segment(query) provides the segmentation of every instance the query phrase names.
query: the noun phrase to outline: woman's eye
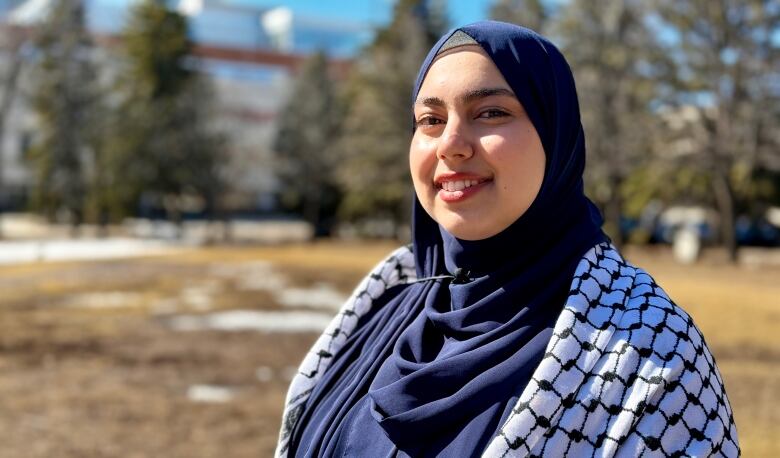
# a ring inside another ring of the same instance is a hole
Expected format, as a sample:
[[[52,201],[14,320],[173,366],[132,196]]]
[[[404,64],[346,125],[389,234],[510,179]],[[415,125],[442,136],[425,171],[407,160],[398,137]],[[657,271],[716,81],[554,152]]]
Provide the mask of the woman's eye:
[[[431,126],[445,123],[441,119],[431,116],[425,116],[420,118],[415,122],[419,126]]]
[[[479,118],[491,119],[509,116],[510,115],[506,112],[502,110],[494,109],[489,109],[491,110],[486,110],[480,113]]]

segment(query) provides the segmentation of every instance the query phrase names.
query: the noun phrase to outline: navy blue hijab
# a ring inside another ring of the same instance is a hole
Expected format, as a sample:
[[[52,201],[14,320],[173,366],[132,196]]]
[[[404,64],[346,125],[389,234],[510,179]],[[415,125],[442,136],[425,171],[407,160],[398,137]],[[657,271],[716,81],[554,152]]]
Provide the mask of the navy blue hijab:
[[[388,290],[355,335],[351,336],[308,400],[311,407],[299,419],[291,440],[291,451],[297,456],[395,456],[397,451],[413,456],[463,456],[480,454],[497,432],[540,361],[567,296],[576,265],[588,249],[607,239],[601,230],[602,217],[583,193],[582,175],[585,162],[585,147],[574,81],[564,57],[548,40],[523,27],[488,20],[450,31],[431,49],[418,74],[413,100],[442,46],[459,30],[479,44],[499,70],[527,112],[540,137],[547,161],[541,190],[528,210],[508,228],[487,240],[460,241],[437,224],[414,198],[413,245],[418,277],[422,279],[454,273],[458,268],[470,272],[468,282],[453,282],[447,279],[431,279]]]

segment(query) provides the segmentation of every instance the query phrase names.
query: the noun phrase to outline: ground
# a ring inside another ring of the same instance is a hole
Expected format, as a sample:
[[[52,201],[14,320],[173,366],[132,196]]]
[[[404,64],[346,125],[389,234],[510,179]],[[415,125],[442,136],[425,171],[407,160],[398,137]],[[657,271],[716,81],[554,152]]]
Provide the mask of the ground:
[[[370,267],[394,248],[388,243],[326,243],[274,247],[227,247],[188,249],[161,256],[119,260],[21,264],[0,267],[0,424],[0,457],[180,457],[184,458],[272,456],[286,387],[297,365],[317,335],[315,331]],[[735,413],[744,457],[780,456],[780,409],[776,406],[780,383],[780,267],[735,267],[713,258],[691,267],[673,263],[667,251],[626,250],[629,259],[652,273],[673,299],[690,313],[704,333],[721,369]],[[294,321],[298,327],[281,329]]]

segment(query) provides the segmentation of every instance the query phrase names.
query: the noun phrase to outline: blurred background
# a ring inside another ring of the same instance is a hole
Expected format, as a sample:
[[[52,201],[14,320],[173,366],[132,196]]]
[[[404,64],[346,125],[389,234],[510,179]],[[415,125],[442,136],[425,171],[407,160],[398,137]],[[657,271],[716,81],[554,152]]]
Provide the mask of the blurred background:
[[[412,189],[407,166],[413,78],[429,47],[450,27],[488,18],[518,23],[546,34],[567,56],[577,81],[587,145],[586,192],[605,214],[607,232],[632,262],[646,268],[701,327],[720,366],[734,409],[744,456],[780,456],[780,128],[780,3],[773,0],[594,0],[279,0],[0,0],[0,285],[0,457],[240,457],[272,455],[287,385],[306,351],[365,272],[399,244],[408,242]]]

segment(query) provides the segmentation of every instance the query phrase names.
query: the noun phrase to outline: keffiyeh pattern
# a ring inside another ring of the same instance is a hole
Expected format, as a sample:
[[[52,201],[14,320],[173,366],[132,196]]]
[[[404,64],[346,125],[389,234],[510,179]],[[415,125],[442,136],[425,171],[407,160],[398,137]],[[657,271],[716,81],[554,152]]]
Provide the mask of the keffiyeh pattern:
[[[567,303],[559,318],[543,359],[508,420],[483,456],[738,456],[739,450],[734,420],[721,377],[701,334],[687,314],[673,303],[647,273],[625,262],[615,249],[603,243],[588,252],[578,266]]]
[[[627,263],[611,245],[603,243],[591,249],[578,264],[567,301],[558,319],[542,360],[499,433],[483,453],[483,457],[539,456],[739,456],[739,448],[733,415],[715,362],[699,331],[685,312],[675,305],[646,272]],[[361,283],[304,359],[288,393],[277,456],[286,457],[289,434],[306,405],[307,398],[335,355],[377,298],[390,287],[416,280],[414,257],[407,246],[397,250],[375,268]]]

